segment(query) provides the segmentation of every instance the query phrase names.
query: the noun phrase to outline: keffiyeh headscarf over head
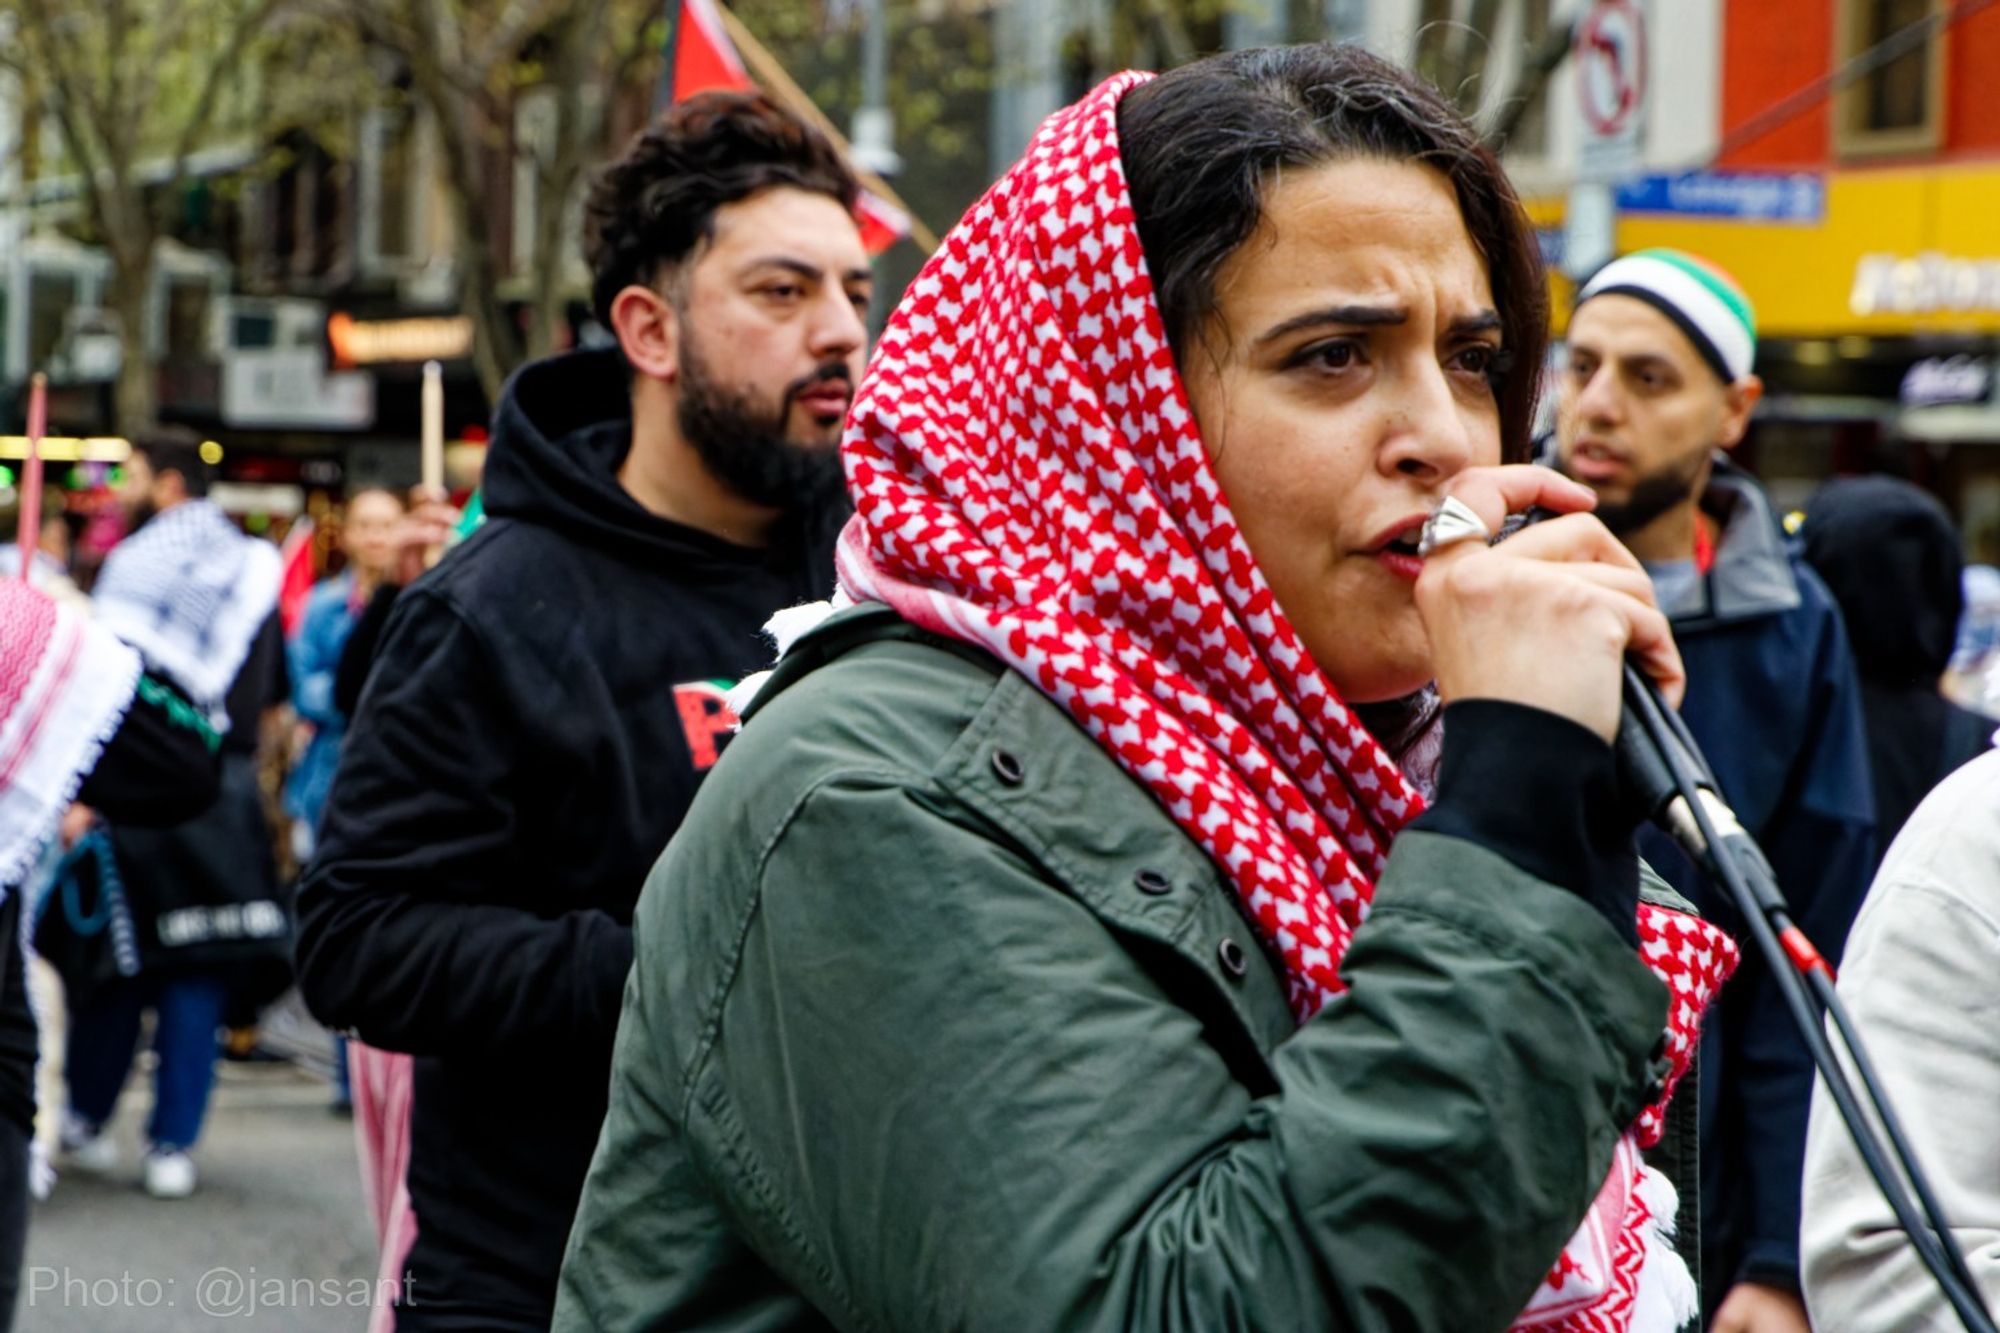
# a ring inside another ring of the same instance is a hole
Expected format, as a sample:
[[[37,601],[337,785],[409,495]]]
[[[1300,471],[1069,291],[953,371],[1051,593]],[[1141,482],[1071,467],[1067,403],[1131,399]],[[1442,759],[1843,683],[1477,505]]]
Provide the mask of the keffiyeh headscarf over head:
[[[1118,100],[1148,76],[1126,73],[1044,123],[1027,153],[947,237],[892,316],[851,413],[843,451],[857,510],[838,547],[840,582],[852,598],[886,602],[914,624],[984,647],[1034,682],[1149,790],[1233,882],[1267,949],[1283,964],[1294,1014],[1304,1022],[1344,988],[1338,969],[1395,836],[1422,808],[1422,798],[1314,664],[1266,584],[1216,482],[1173,360],[1142,252],[1115,131]],[[1523,1320],[1526,1327],[1631,1300],[1642,1261],[1679,1262],[1645,1241],[1661,1195],[1627,1148],[1593,1218]],[[1729,941],[1699,921],[1647,909],[1641,930],[1651,956],[1681,953],[1669,1045],[1684,1068],[1703,1006],[1728,967]],[[1653,1107],[1637,1127],[1642,1139],[1658,1139],[1662,1121]]]

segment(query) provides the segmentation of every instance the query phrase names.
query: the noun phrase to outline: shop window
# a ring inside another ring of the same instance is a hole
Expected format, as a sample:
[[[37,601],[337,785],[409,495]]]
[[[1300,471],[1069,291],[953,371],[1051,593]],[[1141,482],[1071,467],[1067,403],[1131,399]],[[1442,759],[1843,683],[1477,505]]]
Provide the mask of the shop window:
[[[378,185],[376,251],[383,260],[403,259],[411,255],[411,221],[414,183],[412,177],[418,164],[415,143],[415,119],[408,109],[399,107],[387,114],[382,131],[377,181]]]
[[[167,297],[164,315],[164,335],[163,360],[176,361],[205,360],[210,356],[208,331],[213,294],[212,284],[205,278],[170,278],[167,285]]]
[[[1943,34],[1941,27],[1925,33],[1923,41],[1896,40],[1935,12],[1936,0],[1840,0],[1836,58],[1840,66],[1875,52],[1887,57],[1836,95],[1834,107],[1835,145],[1845,155],[1922,152],[1938,147],[1942,122]]]
[[[28,363],[31,367],[40,368],[49,364],[63,341],[66,317],[79,298],[79,285],[75,277],[64,273],[30,272],[27,342]]]
[[[232,348],[240,350],[260,350],[274,348],[276,344],[276,317],[270,313],[260,312],[237,311],[232,314],[230,344]]]

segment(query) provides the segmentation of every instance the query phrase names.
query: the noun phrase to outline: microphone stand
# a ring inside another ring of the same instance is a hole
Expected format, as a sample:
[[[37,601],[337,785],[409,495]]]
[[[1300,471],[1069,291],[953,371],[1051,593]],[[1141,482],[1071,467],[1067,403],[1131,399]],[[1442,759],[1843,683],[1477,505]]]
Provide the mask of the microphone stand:
[[[1651,681],[1627,662],[1618,749],[1627,782],[1647,800],[1647,812],[1725,893],[1742,916],[1752,941],[1769,966],[1818,1071],[1865,1163],[1912,1245],[1969,1333],[1999,1333],[1882,1087],[1848,1013],[1835,991],[1832,969],[1792,918],[1768,862],[1717,792],[1717,784],[1679,715],[1665,705]],[[1858,1078],[1918,1202],[1913,1203],[1866,1115],[1812,1004],[1815,998],[1824,1006],[1852,1060]]]

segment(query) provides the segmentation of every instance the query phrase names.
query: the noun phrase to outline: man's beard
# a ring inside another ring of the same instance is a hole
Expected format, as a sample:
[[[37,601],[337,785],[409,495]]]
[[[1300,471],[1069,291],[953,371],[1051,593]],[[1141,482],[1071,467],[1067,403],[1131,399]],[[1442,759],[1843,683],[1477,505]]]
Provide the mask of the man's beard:
[[[710,473],[744,501],[790,513],[811,513],[827,505],[844,491],[845,482],[837,441],[820,444],[797,443],[786,438],[785,426],[797,397],[827,380],[851,383],[851,372],[845,361],[830,361],[786,387],[774,410],[760,406],[748,391],[727,389],[711,372],[690,341],[684,345],[678,412],[679,429]]]
[[[1616,536],[1623,538],[1642,529],[1695,494],[1709,462],[1707,451],[1697,451],[1685,462],[1669,464],[1638,477],[1623,500],[1614,502],[1601,498],[1593,513]]]
[[[129,536],[136,533],[157,515],[158,509],[149,496],[134,503],[127,512],[125,535]]]

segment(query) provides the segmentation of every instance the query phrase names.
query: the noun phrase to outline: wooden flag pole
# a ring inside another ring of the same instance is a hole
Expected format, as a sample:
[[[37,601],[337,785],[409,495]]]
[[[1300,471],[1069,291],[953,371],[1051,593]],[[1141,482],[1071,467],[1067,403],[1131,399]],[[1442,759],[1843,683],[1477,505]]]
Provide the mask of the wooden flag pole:
[[[723,3],[715,6],[731,38],[754,75],[788,109],[823,133],[843,153],[862,185],[899,209],[910,219],[910,237],[928,256],[936,250],[939,239],[879,175],[853,161],[851,144],[791,77],[781,64]]]
[[[421,483],[427,490],[436,491],[444,488],[444,403],[441,362],[433,360],[424,363],[422,370],[420,405],[420,467]]]
[[[21,485],[19,491],[20,505],[17,530],[20,578],[29,583],[39,541],[43,486],[43,460],[38,449],[46,430],[47,376],[37,371],[31,378],[26,423],[26,454]]]
[[[440,499],[445,489],[444,453],[444,393],[441,362],[432,359],[423,365],[420,402],[420,470],[424,504]],[[443,545],[427,547],[424,556],[425,568],[434,567],[443,554]]]

